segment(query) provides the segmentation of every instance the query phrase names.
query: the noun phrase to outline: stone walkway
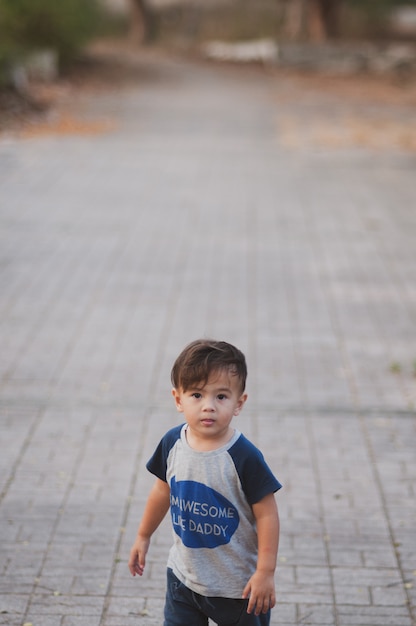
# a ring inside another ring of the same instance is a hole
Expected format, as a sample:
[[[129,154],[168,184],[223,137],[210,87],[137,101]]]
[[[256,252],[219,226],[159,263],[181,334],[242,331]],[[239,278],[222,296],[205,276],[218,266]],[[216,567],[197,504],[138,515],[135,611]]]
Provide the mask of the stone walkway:
[[[415,499],[416,309],[416,211],[415,158],[409,151],[286,144],[278,128],[284,116],[299,114],[306,129],[315,111],[331,118],[337,106],[306,94],[297,102],[286,99],[287,82],[261,68],[238,69],[156,57],[142,60],[142,77],[134,87],[86,95],[74,104],[72,116],[101,123],[102,132],[0,139],[0,297],[1,491],[0,624],[11,626],[162,626],[165,566],[171,533],[166,519],[153,541],[145,577],[132,579],[127,568],[128,555],[151,479],[144,465],[162,434],[179,420],[170,397],[169,371],[175,356],[189,340],[206,335],[233,341],[246,353],[249,367],[249,400],[237,424],[262,450],[285,488],[277,495],[283,527],[277,575],[278,605],[273,613],[272,626],[414,626],[416,573]]]

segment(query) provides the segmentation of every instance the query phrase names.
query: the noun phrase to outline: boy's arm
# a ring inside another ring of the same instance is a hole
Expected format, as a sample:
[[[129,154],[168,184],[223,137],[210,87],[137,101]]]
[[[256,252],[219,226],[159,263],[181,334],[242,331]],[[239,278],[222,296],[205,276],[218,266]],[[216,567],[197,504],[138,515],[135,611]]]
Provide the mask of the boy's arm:
[[[258,540],[258,550],[257,567],[255,572],[248,582],[243,593],[243,598],[249,597],[247,612],[256,614],[265,613],[275,605],[275,595],[274,574],[276,566],[279,538],[279,529],[280,529],[278,512],[274,494],[269,494],[260,501],[252,506],[256,521]]]
[[[157,478],[149,494],[145,508],[138,530],[136,539],[130,551],[130,556],[128,564],[130,571],[133,576],[137,574],[141,576],[145,566],[146,556],[152,535],[162,521],[168,511],[170,503],[170,489],[167,483]]]

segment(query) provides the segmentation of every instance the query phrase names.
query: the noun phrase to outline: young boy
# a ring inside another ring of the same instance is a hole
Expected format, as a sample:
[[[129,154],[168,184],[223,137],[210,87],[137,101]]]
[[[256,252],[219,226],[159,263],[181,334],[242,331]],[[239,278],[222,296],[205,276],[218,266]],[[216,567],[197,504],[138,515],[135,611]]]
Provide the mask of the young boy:
[[[267,626],[270,622],[270,610],[275,604],[274,576],[279,538],[279,519],[274,494],[281,486],[266,463],[261,452],[231,425],[233,417],[238,415],[246,401],[245,385],[247,373],[245,358],[241,351],[225,341],[196,340],[186,347],[176,360],[172,370],[173,396],[178,411],[184,414],[185,424],[172,429],[165,434],[147,465],[147,470],[156,475],[130,555],[129,568],[133,576],[143,574],[151,537],[170,508],[174,542],[169,554],[164,626],[207,626],[209,618],[220,626]]]

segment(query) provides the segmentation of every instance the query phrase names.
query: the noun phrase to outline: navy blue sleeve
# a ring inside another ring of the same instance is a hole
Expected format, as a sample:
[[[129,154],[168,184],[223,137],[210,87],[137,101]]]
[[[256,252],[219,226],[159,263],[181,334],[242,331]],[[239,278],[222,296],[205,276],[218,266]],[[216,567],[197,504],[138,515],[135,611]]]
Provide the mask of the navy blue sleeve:
[[[267,464],[260,450],[253,445],[243,434],[239,438],[236,442],[229,450],[241,482],[243,490],[250,505],[257,503],[267,495],[275,492],[281,488],[282,486],[276,478]]]
[[[163,437],[159,443],[154,453],[147,463],[146,466],[149,472],[153,474],[165,482],[166,482],[167,460],[170,451],[180,437],[181,430],[183,425],[180,425],[169,430]]]

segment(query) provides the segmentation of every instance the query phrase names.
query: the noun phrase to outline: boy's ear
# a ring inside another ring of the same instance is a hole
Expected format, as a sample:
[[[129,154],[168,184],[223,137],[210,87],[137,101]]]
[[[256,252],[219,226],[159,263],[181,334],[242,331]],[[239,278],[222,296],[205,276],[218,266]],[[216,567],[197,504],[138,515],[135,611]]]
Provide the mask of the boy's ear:
[[[247,394],[245,393],[241,395],[239,399],[236,407],[234,411],[234,416],[237,416],[241,411],[247,399]]]
[[[181,398],[179,393],[176,388],[173,388],[171,392],[175,402],[176,407],[179,412],[183,412],[183,406],[182,408]]]

